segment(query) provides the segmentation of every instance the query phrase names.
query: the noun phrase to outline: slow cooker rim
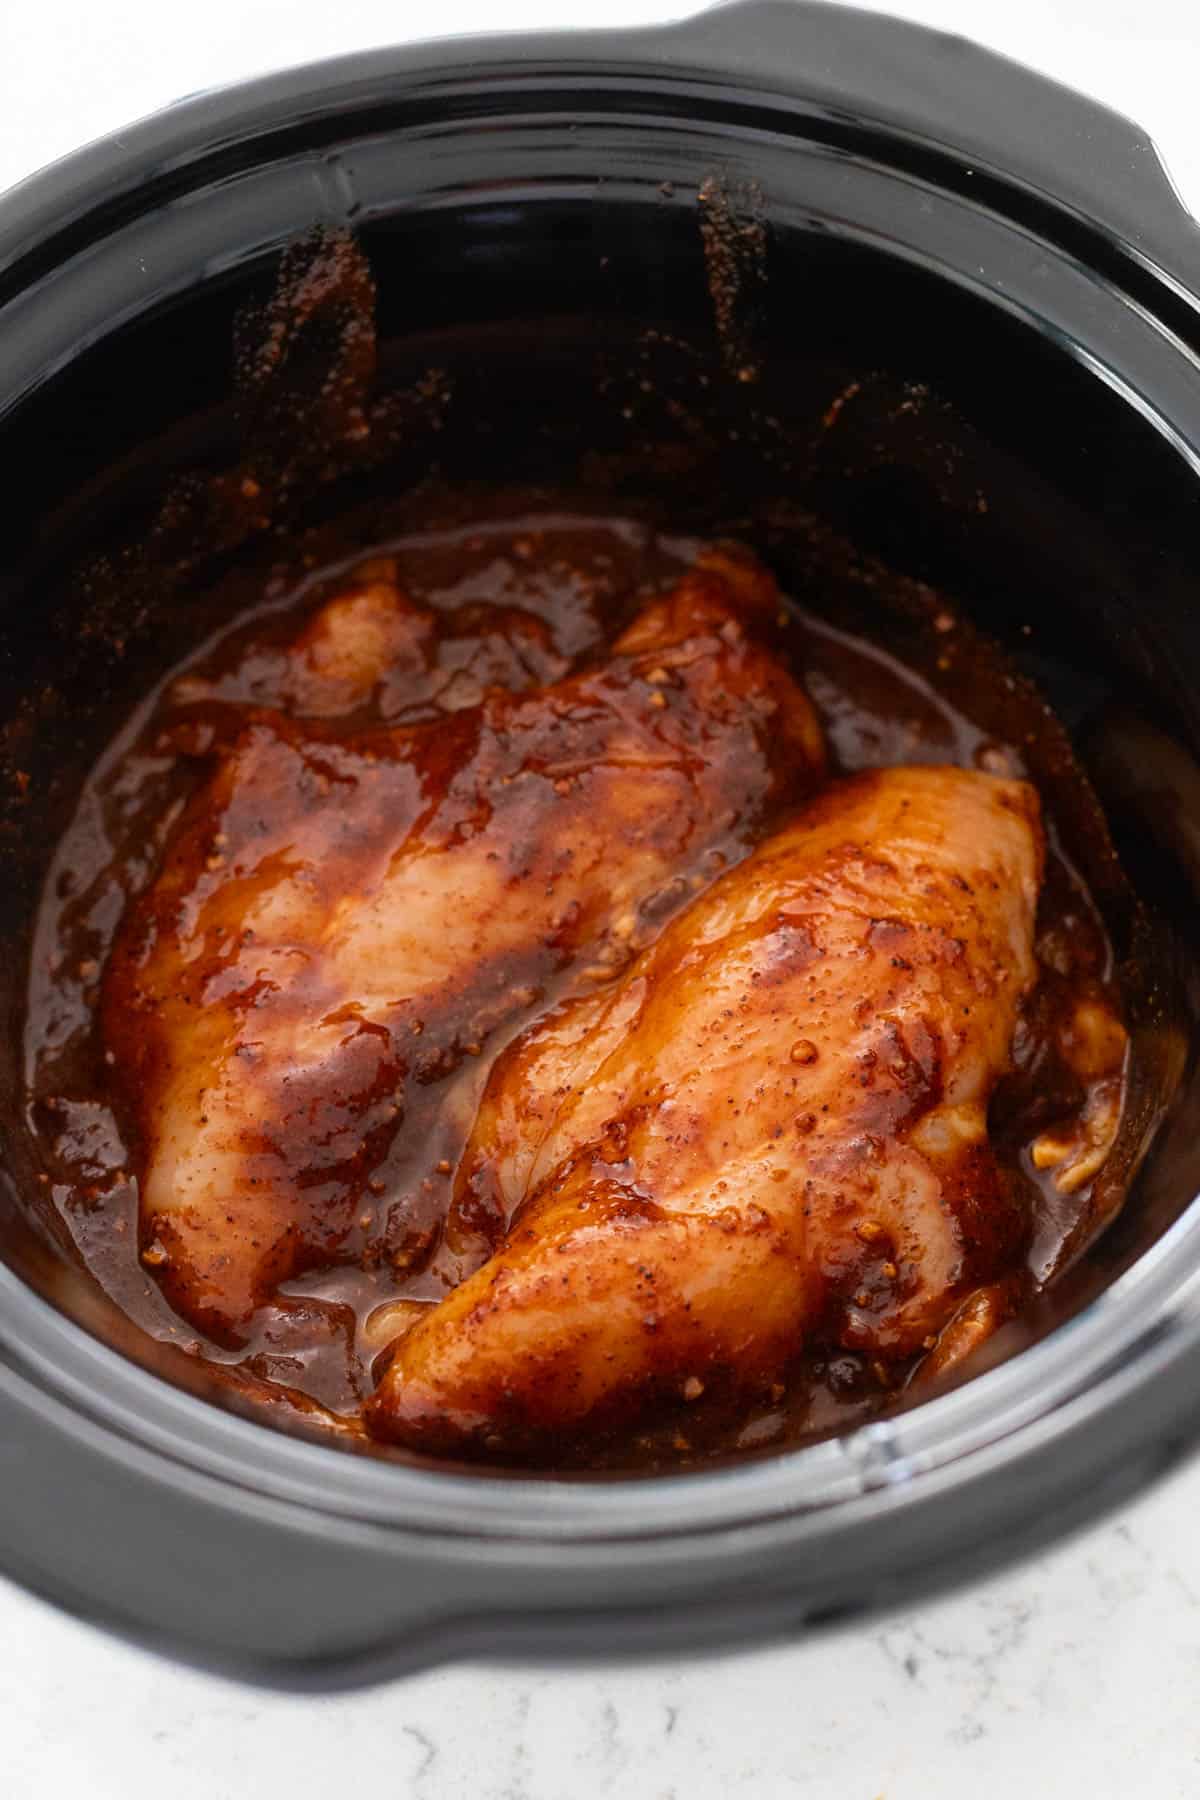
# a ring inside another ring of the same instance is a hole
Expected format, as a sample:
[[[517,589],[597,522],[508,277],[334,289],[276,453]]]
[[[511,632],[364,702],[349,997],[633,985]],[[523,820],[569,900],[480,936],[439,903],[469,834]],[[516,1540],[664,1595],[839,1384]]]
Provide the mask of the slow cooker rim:
[[[967,179],[989,170],[1028,195],[1039,194],[1119,242],[1200,313],[1200,228],[1183,203],[1153,141],[1124,115],[978,44],[909,21],[817,0],[718,0],[717,4],[664,25],[565,32],[517,31],[401,42],[294,66],[190,95],[69,153],[0,193],[0,291],[26,258],[87,217],[103,220],[112,205],[158,177],[199,171],[214,153],[251,143],[278,129],[395,97],[396,85],[442,97],[446,86],[526,83],[639,73],[662,82],[707,74],[729,93],[750,90],[781,101],[804,99],[833,117],[843,110],[900,141],[907,138],[959,165]],[[980,124],[979,97],[1003,93],[1020,106],[990,107],[992,142]],[[784,74],[790,63],[802,64],[799,83]],[[1037,140],[1054,132],[1053,152]]]
[[[15,1405],[55,1408],[62,1426],[126,1459],[134,1454],[148,1475],[169,1486],[222,1486],[234,1505],[400,1533],[446,1549],[487,1539],[504,1546],[644,1549],[688,1545],[837,1513],[866,1525],[898,1507],[916,1505],[991,1466],[1010,1465],[1051,1452],[1057,1431],[1094,1419],[1119,1397],[1123,1405],[1175,1365],[1200,1360],[1200,1207],[1194,1200],[1161,1240],[1083,1311],[1019,1355],[913,1410],[823,1442],[706,1471],[622,1479],[587,1480],[428,1466],[363,1455],[275,1430],[196,1397],[112,1350],[0,1266],[0,1298],[6,1326],[0,1345],[0,1388]]]

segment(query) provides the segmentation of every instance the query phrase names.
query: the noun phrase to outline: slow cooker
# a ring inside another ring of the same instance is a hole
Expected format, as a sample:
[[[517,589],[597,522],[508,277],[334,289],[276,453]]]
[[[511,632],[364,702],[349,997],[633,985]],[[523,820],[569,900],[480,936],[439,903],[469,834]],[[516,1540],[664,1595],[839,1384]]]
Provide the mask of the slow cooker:
[[[128,618],[99,617],[87,582],[60,580],[136,517],[165,470],[216,468],[247,423],[235,390],[235,323],[269,289],[285,250],[316,227],[354,234],[376,281],[380,366],[400,386],[436,368],[447,402],[406,415],[383,470],[364,461],[339,482],[415,481],[433,462],[451,479],[558,477],[659,490],[689,518],[756,526],[770,511],[787,580],[787,505],[956,599],[1050,698],[1092,770],[1146,918],[1113,886],[1111,927],[1131,970],[1148,1148],[1124,1208],[1022,1326],[1020,1350],[921,1406],[811,1447],[672,1478],[593,1480],[477,1473],[349,1454],[219,1408],[123,1327],[36,1205],[16,1153],[3,1157],[0,1292],[0,1567],[20,1582],[109,1629],[236,1675],[293,1686],[350,1685],[459,1655],[630,1656],[765,1640],[917,1597],[1021,1555],[1126,1499],[1190,1448],[1200,1427],[1200,1085],[1193,1052],[1200,816],[1200,608],[1200,237],[1143,134],[1102,108],[967,43],[873,15],[786,0],[741,0],[671,28],[458,40],[361,54],[192,99],[46,170],[0,200],[0,411],[5,529],[0,588],[5,957],[0,1088],[10,1110],[19,1094],[22,993],[31,909],[85,767],[179,620],[182,589],[130,578]]]

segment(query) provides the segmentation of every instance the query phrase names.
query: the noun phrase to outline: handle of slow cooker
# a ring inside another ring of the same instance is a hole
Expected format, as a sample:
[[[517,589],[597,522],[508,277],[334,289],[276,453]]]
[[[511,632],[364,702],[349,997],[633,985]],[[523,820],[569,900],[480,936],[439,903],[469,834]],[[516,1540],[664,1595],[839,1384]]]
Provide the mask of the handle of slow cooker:
[[[1097,222],[1145,260],[1165,263],[1200,291],[1200,228],[1182,201],[1151,138],[1121,114],[1015,62],[960,38],[891,17],[811,0],[729,0],[684,22],[676,31],[695,57],[739,83],[786,92],[787,70],[803,70],[805,84],[832,117],[889,127],[959,161],[964,169],[995,173]]]

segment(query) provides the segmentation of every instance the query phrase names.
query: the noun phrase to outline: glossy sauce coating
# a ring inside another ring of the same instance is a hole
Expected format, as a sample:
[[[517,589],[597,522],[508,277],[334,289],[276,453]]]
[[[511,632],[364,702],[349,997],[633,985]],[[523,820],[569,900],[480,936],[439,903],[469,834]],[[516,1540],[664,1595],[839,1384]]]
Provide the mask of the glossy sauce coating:
[[[243,797],[275,795],[278,830],[297,828],[284,792],[318,756],[317,781],[347,774],[390,800],[415,767],[413,732],[433,719],[442,757],[488,687],[529,691],[612,661],[611,645],[640,609],[649,619],[648,657],[664,646],[652,596],[670,588],[697,552],[624,521],[558,515],[413,537],[356,570],[309,583],[291,612],[282,593],[192,660],[140,713],[100,766],[57,864],[43,913],[29,1018],[30,1119],[54,1198],[92,1270],[140,1325],[238,1373],[236,1378],[350,1430],[401,1334],[496,1242],[491,1200],[457,1168],[492,1055],[572,986],[603,985],[721,870],[716,857],[662,892],[614,957],[584,958],[584,939],[531,952],[541,971],[435,1003],[417,1036],[421,1054],[448,1055],[429,1082],[401,1076],[412,1133],[387,1119],[347,1180],[339,1225],[315,1233],[272,1298],[278,1264],[214,1304],[211,1270],[195,1294],[173,1286],[160,1227],[139,1236],[135,1217],[147,1151],[136,1082],[117,1092],[96,1018],[104,1010],[121,1038],[120,981],[181,1006],[193,969],[120,974],[120,951],[96,1006],[113,937],[145,953],[158,903],[144,897],[166,841],[194,841],[186,878],[195,908],[227,893],[229,842],[213,780],[214,753]],[[1088,1188],[1059,1188],[1055,1175],[1087,1133],[1078,1121],[1120,1092],[1124,1037],[1114,1018],[1109,950],[1086,894],[1051,842],[1038,928],[1040,981],[1016,1029],[1015,1066],[992,1101],[993,1142],[1022,1205],[1025,1239],[984,1304],[1003,1317],[1079,1218]],[[983,737],[885,653],[793,612],[778,627],[773,592],[740,595],[759,622],[738,655],[784,646],[815,701],[837,766],[846,769],[905,761],[947,761],[1021,774],[1019,755]],[[664,1406],[663,1417],[582,1445],[560,1444],[558,1460],[602,1467],[661,1466],[823,1433],[890,1402],[907,1371],[831,1333],[750,1404],[713,1382]],[[356,855],[344,816],[332,836],[318,793],[302,817],[318,862]],[[733,863],[770,826],[772,806],[759,800],[718,853]],[[350,1108],[385,1105],[377,1079],[387,1060],[371,1045]],[[480,1019],[486,997],[528,987],[526,1003]],[[128,1061],[153,1063],[152,1033],[133,1036]],[[761,782],[771,730],[759,735],[753,779]],[[473,764],[459,757],[490,790],[495,764]],[[251,805],[237,829],[254,838]],[[967,1326],[946,1330],[947,1355]],[[800,727],[792,749],[813,741]]]
[[[805,695],[753,641],[754,615],[775,598],[755,592],[758,570],[711,556],[644,608],[596,666],[520,696],[495,689],[436,724],[345,734],[265,710],[245,725],[174,827],[159,875],[122,923],[104,979],[101,1026],[117,1081],[137,1122],[141,1148],[142,1254],[178,1310],[219,1341],[239,1344],[283,1280],[335,1263],[420,1269],[439,1242],[444,1180],[471,1112],[477,1064],[494,1042],[571,979],[602,980],[784,805],[801,799],[824,774],[822,743]],[[406,646],[417,633],[361,630],[362,593],[334,602],[319,623],[332,648],[321,672],[355,693],[394,677],[396,637]],[[445,1278],[455,1280],[459,1242],[441,1238]],[[310,630],[296,658],[311,687]]]
[[[987,1102],[1007,1062],[1019,1006],[1037,980],[1031,944],[1043,856],[1037,797],[1029,785],[949,768],[895,768],[833,783],[678,916],[614,984],[553,1010],[496,1063],[463,1162],[465,1181],[494,1183],[508,1229],[502,1250],[405,1336],[368,1410],[373,1428],[408,1445],[509,1454],[643,1417],[658,1395],[700,1396],[715,1379],[727,1392],[767,1392],[812,1336],[895,1364],[931,1345],[967,1294],[1014,1266],[1027,1234],[1024,1209],[1003,1180],[987,1139]]]

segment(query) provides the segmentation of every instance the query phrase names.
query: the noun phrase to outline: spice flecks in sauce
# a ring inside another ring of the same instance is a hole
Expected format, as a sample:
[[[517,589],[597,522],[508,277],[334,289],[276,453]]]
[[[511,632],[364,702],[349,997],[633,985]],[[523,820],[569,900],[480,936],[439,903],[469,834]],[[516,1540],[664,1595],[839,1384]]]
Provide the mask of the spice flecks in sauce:
[[[693,558],[695,545],[659,537],[638,523],[561,512],[404,537],[354,566],[275,595],[189,659],[143,705],[97,767],[51,873],[40,919],[28,1031],[29,1123],[57,1204],[85,1260],[120,1307],[145,1329],[252,1378],[303,1394],[351,1426],[397,1334],[442,1294],[494,1228],[486,1194],[438,1245],[462,1145],[493,1050],[546,1003],[545,982],[534,973],[510,983],[514,1009],[461,1035],[452,1086],[445,1088],[401,1166],[385,1159],[365,1183],[349,1232],[363,1252],[344,1266],[295,1272],[240,1345],[217,1342],[180,1321],[156,1280],[167,1250],[156,1238],[139,1246],[136,1125],[112,1111],[110,1070],[95,1022],[101,976],[130,900],[143,890],[214,749],[232,744],[264,707],[331,723],[339,734],[452,721],[494,687],[517,693],[562,679],[613,639],[648,594],[662,589]],[[1052,843],[1037,944],[1043,979],[1017,1033],[1014,1070],[993,1106],[993,1141],[1034,1215],[1029,1282],[1046,1272],[1083,1213],[1095,1150],[1119,1107],[1123,1039],[1114,1019],[1112,956],[1087,892]],[[991,741],[884,650],[789,609],[778,636],[812,696],[837,763],[846,771],[909,761],[946,761],[1020,775],[1020,751]],[[687,1448],[674,1418],[630,1443],[594,1446],[594,1464],[655,1466],[822,1434],[892,1402],[896,1375],[836,1346],[804,1356],[780,1392],[751,1414],[724,1406],[719,1382],[686,1392]],[[591,978],[605,980],[656,920],[644,907],[612,920],[613,959],[596,964]],[[741,851],[727,842],[707,850],[702,873],[663,896],[658,924]],[[406,1233],[383,1257],[370,1254],[401,1188],[420,1203],[405,1207]],[[408,1028],[425,1055],[445,1054],[432,1023],[415,1012]],[[644,671],[647,691],[671,705],[671,673],[658,662]],[[231,847],[215,833],[204,851],[216,880]],[[820,1047],[798,1039],[791,1056],[803,1071]],[[871,1220],[861,1221],[857,1236],[868,1245]]]

